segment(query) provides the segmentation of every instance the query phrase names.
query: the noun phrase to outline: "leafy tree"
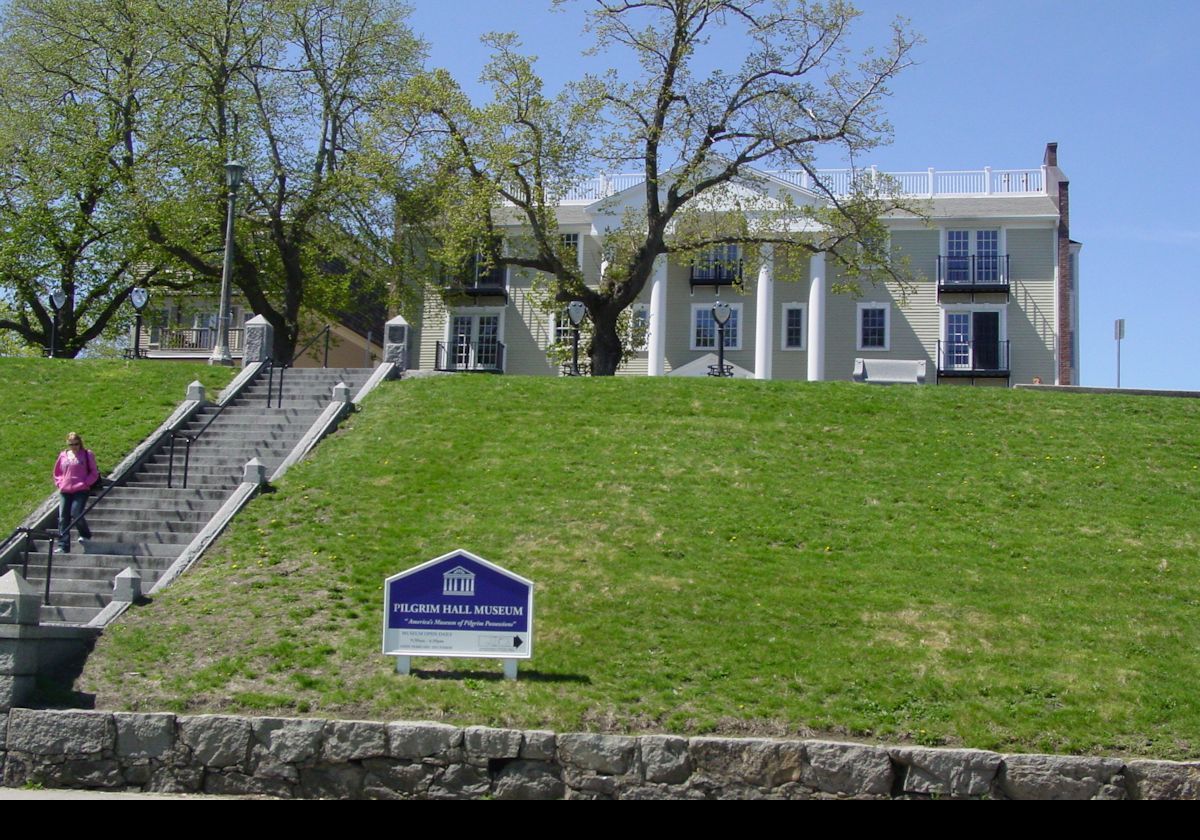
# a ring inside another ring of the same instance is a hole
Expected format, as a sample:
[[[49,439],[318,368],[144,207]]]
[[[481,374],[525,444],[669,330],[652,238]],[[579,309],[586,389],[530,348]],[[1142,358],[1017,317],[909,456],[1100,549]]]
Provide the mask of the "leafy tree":
[[[551,98],[513,36],[488,36],[495,54],[483,77],[493,90],[493,101],[476,107],[444,71],[415,78],[392,102],[392,118],[398,126],[421,125],[403,138],[422,144],[427,169],[444,182],[435,206],[407,222],[430,237],[429,262],[452,266],[477,249],[490,265],[511,265],[544,273],[553,305],[577,298],[585,302],[593,327],[588,349],[593,375],[612,375],[624,352],[618,319],[643,290],[660,256],[685,258],[722,243],[740,243],[752,265],[770,245],[776,255],[829,253],[849,278],[905,277],[888,252],[880,215],[904,206],[885,179],[854,179],[848,196],[823,188],[812,166],[819,150],[836,146],[850,159],[886,140],[890,129],[880,112],[890,81],[908,65],[917,39],[898,21],[884,50],[854,58],[846,44],[857,10],[837,0],[827,4],[783,0],[595,0],[587,22],[598,49],[630,52],[640,73],[627,79],[615,71],[571,84],[561,96]],[[607,232],[604,244],[606,267],[598,285],[588,285],[558,233],[554,205],[596,166],[625,172],[632,163],[644,177],[644,206]],[[772,195],[757,172],[777,167],[807,172],[826,201],[800,207],[780,191]],[[741,29],[737,44],[722,36],[722,29]],[[504,236],[514,221],[522,232]]]
[[[389,263],[390,237],[380,233],[380,205],[386,196],[379,181],[369,177],[369,127],[383,84],[412,74],[421,46],[404,25],[404,6],[389,0],[202,0],[161,10],[169,38],[182,53],[173,74],[171,95],[163,100],[155,129],[174,139],[163,173],[141,169],[138,190],[149,240],[199,278],[220,279],[225,197],[224,161],[236,159],[246,166],[236,238],[234,280],[253,310],[275,326],[275,357],[289,359],[298,336],[302,309],[331,312],[347,306],[354,283],[383,282]]]
[[[45,301],[51,288],[68,295],[59,323],[59,347],[72,356],[109,325],[134,285],[147,284],[215,292],[221,275],[226,197],[224,162],[235,158],[247,167],[238,205],[234,281],[253,309],[275,325],[275,357],[290,359],[303,311],[334,312],[347,308],[355,287],[384,281],[392,245],[380,217],[387,195],[383,183],[369,176],[366,134],[383,83],[411,75],[421,47],[404,24],[405,8],[393,0],[196,0],[178,5],[156,0],[16,0],[9,5],[0,52],[0,108],[7,119],[0,138],[5,183],[0,200],[0,286],[12,300],[14,315],[0,322],[30,342],[47,346],[53,315]]]
[[[72,358],[116,321],[133,286],[167,284],[137,225],[124,181],[129,163],[122,151],[131,137],[139,97],[157,60],[158,45],[142,33],[147,22],[131,4],[68,3],[57,0],[27,0],[9,5],[0,44],[0,122],[5,128],[0,140],[0,286],[9,303],[0,315],[0,328],[31,347],[50,348],[55,315],[48,298],[58,292],[65,301],[58,314],[55,354]]]

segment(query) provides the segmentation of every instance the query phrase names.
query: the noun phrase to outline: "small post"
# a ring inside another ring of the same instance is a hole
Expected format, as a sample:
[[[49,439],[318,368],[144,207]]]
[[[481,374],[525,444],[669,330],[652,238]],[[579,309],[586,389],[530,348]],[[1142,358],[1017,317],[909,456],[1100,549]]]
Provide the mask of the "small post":
[[[1117,365],[1116,386],[1119,390],[1121,386],[1121,342],[1125,335],[1125,318],[1115,320],[1114,327],[1114,337],[1116,342],[1117,356]]]
[[[350,388],[343,380],[332,387],[332,402],[348,404],[351,402]]]
[[[408,323],[403,317],[398,315],[387,321],[385,325],[383,358],[385,363],[392,363],[399,372],[403,373],[409,366],[409,350],[410,331]]]
[[[328,362],[331,330],[328,324],[325,329],[324,344],[324,349],[323,368],[328,368]]]
[[[518,660],[514,659],[503,659],[503,668],[504,678],[507,680],[516,680],[518,673]]]
[[[267,361],[271,354],[271,349],[273,345],[273,328],[264,316],[257,315],[246,322],[244,331],[243,350],[243,367],[254,363]]]
[[[580,328],[582,321],[586,315],[586,306],[582,301],[576,300],[569,303],[567,309],[568,316],[572,326],[572,340],[573,346],[571,376],[576,377],[580,375],[578,363]]]
[[[192,401],[203,403],[206,399],[206,388],[199,380],[195,380],[187,386],[185,400]]]
[[[406,655],[396,656],[396,674],[403,676],[408,676],[411,672],[411,657]]]
[[[117,575],[114,582],[113,600],[118,602],[133,603],[141,597],[141,576],[131,567],[127,567]]]
[[[244,465],[243,483],[252,483],[260,485],[265,484],[267,480],[266,467],[259,459],[253,458]]]
[[[717,300],[712,306],[712,315],[717,327],[718,334],[717,338],[718,350],[718,367],[716,375],[720,377],[726,377],[726,372],[724,360],[725,329],[732,310],[730,305]]]

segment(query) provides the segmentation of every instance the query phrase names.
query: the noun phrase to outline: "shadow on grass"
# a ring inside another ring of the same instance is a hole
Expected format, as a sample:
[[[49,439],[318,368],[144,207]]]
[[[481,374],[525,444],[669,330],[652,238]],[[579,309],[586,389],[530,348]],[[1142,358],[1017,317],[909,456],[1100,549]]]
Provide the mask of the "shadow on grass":
[[[504,677],[502,671],[466,670],[422,670],[413,668],[410,675],[419,679],[446,680],[481,680],[502,681]],[[530,682],[591,684],[591,678],[585,675],[552,673],[529,670],[518,670],[518,680]]]

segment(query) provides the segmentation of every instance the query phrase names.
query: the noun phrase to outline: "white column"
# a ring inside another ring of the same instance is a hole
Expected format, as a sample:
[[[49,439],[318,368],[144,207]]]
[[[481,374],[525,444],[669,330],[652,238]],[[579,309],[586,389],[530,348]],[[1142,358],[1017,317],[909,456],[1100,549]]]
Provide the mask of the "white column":
[[[652,376],[665,376],[666,303],[667,289],[667,269],[668,261],[665,255],[656,257],[652,278],[650,302],[650,317],[648,343],[648,373]]]
[[[759,269],[757,283],[755,355],[754,379],[771,379],[774,344],[773,333],[774,318],[773,291],[773,250],[770,245],[762,247],[763,262]]]
[[[825,255],[822,253],[812,256],[810,263],[811,284],[810,288],[808,322],[807,376],[809,381],[821,381],[825,379],[825,304],[826,294],[825,271]]]

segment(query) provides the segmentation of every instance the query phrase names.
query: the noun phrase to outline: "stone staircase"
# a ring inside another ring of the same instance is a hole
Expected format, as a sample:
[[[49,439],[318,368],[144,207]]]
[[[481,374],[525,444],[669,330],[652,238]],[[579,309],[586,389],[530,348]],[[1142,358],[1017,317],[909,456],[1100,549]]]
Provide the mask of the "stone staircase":
[[[170,453],[169,439],[156,449],[121,485],[112,489],[86,516],[94,536],[83,544],[74,541],[69,555],[55,550],[49,604],[41,606],[42,623],[88,624],[111,601],[116,575],[129,566],[141,576],[143,592],[148,591],[185,549],[240,484],[246,462],[255,457],[265,464],[268,478],[285,459],[330,402],[333,385],[345,381],[353,397],[373,372],[369,369],[291,369],[286,372],[281,407],[278,400],[278,374],[271,408],[266,408],[268,382],[265,373],[241,390],[190,448],[187,488],[183,488],[184,440],[176,441],[172,486],[167,488]],[[47,541],[35,540],[31,543],[27,581],[41,592],[45,586]],[[203,407],[178,431],[196,435],[218,410],[216,404]]]

